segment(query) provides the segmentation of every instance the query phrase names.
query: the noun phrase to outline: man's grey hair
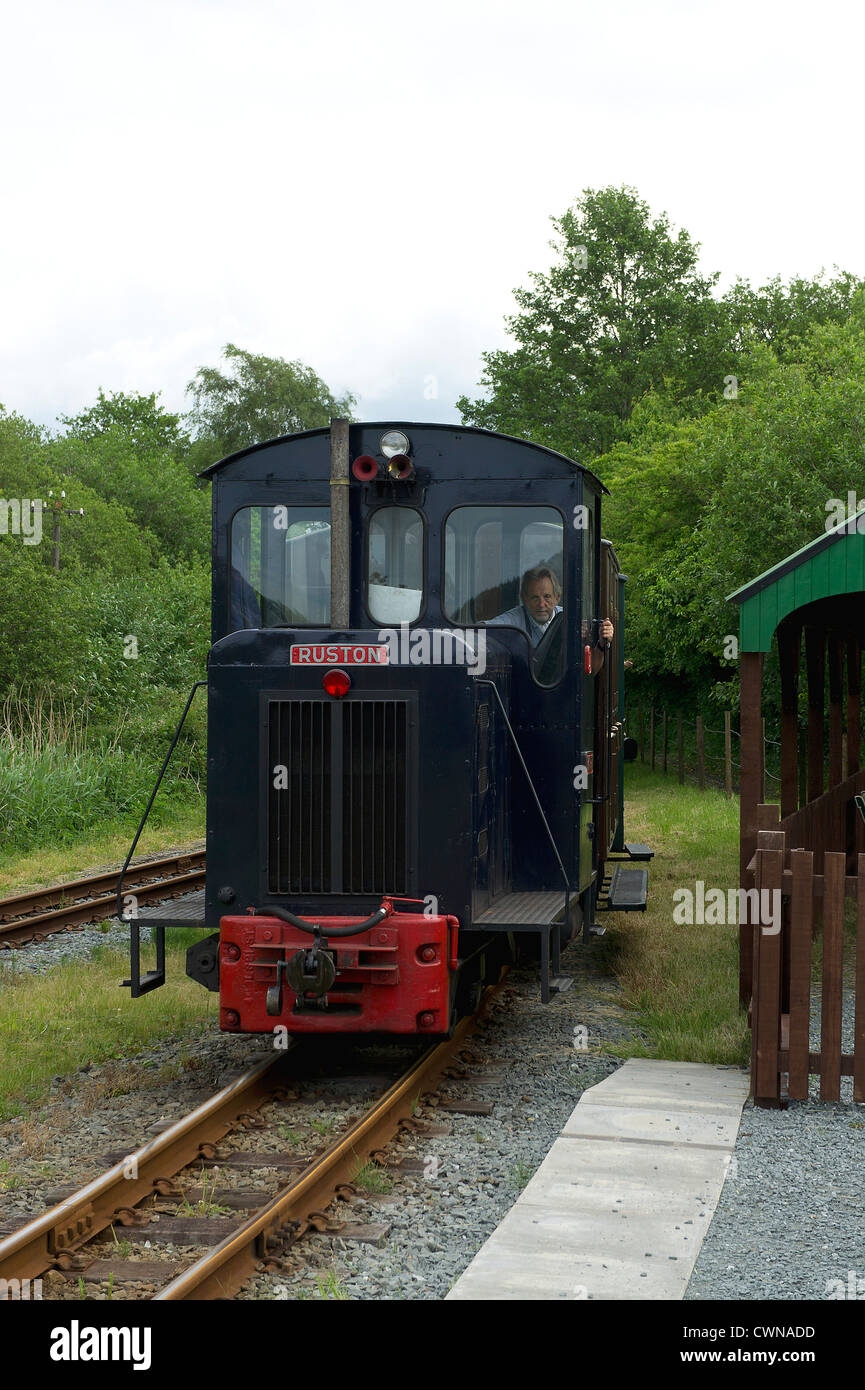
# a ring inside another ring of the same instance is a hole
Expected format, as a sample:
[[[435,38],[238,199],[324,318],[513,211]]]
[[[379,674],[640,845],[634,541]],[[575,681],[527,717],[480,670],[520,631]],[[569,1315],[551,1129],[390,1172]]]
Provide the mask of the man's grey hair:
[[[541,565],[527,570],[523,576],[520,588],[520,598],[524,599],[530,584],[542,580],[549,579],[554,592],[554,596],[557,601],[561,596],[562,591],[561,584],[555,572],[549,566]]]

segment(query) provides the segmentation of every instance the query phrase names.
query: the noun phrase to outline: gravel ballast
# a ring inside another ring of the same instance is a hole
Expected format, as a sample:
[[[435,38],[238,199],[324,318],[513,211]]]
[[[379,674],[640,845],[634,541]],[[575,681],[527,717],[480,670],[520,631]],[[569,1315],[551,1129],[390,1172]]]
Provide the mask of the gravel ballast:
[[[39,941],[31,941],[21,946],[0,949],[0,971],[9,972],[13,977],[44,973],[67,962],[88,960],[96,947],[107,947],[129,954],[129,925],[114,918],[99,924],[54,933]],[[150,943],[150,929],[141,924],[141,942],[144,946]]]
[[[858,1298],[865,1298],[865,1206],[862,1175],[865,1162],[865,1106],[852,1101],[852,1078],[842,1077],[840,1103],[820,1102],[818,1077],[809,1078],[809,1101],[789,1101],[786,1109],[757,1108],[747,1101],[730,1166],[715,1215],[685,1294],[687,1299],[820,1300],[848,1297],[850,1288],[859,1288]],[[853,1053],[854,989],[847,987],[842,999],[842,1052]],[[820,1002],[818,990],[812,990],[810,1048],[820,1051]]]
[[[746,1104],[728,1175],[715,1213],[686,1292],[686,1299],[779,1300],[822,1300],[838,1296],[838,1280],[846,1289],[850,1270],[864,1281],[859,1297],[865,1296],[865,1215],[862,1172],[865,1155],[865,1105],[791,1102],[787,1110],[756,1109],[750,1101]]]

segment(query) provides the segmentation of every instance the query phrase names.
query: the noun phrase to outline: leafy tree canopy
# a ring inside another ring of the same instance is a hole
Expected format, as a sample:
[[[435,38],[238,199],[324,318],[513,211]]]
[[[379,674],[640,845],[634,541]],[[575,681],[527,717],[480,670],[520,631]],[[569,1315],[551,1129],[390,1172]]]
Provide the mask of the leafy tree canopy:
[[[44,500],[41,544],[28,548],[45,567],[53,567],[53,508],[58,504],[77,515],[59,515],[61,570],[78,569],[118,575],[146,570],[162,556],[173,561],[210,557],[210,496],[196,484],[185,464],[161,446],[136,444],[119,420],[107,419],[104,428],[80,429],[76,422],[99,415],[99,406],[76,417],[75,427],[65,435],[52,438],[19,417],[0,413],[0,497]],[[13,554],[21,558],[22,542],[18,537],[0,537]]]
[[[684,677],[696,691],[714,682],[726,702],[735,683],[735,664],[723,658],[724,637],[738,632],[738,612],[725,596],[818,536],[835,514],[826,509],[832,498],[846,500],[850,490],[865,499],[865,289],[852,294],[848,321],[816,324],[799,343],[796,360],[785,360],[776,348],[758,342],[744,355],[739,396],[715,407],[699,419],[672,425],[652,418],[640,436],[616,447],[604,461],[604,474],[614,496],[607,517],[610,535],[626,570],[637,581],[630,596],[629,652],[635,658],[635,674],[680,683]]]
[[[76,416],[60,418],[72,437],[85,441],[92,441],[109,432],[116,438],[123,437],[135,448],[144,451],[166,451],[176,457],[183,456],[189,448],[189,439],[183,428],[180,416],[167,411],[158,404],[158,392],[147,395],[136,393],[112,392],[107,396],[100,387],[97,403]]]
[[[333,416],[350,417],[356,398],[348,393],[338,400],[312,369],[297,361],[291,362],[248,352],[228,343],[223,354],[231,370],[225,373],[214,367],[202,367],[187,387],[195,402],[188,418],[198,434],[197,462],[200,466],[250,445],[285,434],[327,426]]]
[[[696,417],[735,392],[744,352],[759,343],[772,346],[780,360],[795,360],[798,344],[815,325],[845,322],[856,294],[865,282],[840,270],[832,280],[795,278],[786,286],[776,277],[757,290],[742,278],[720,298],[713,294],[719,274],[700,275],[697,268],[699,247],[684,229],[674,235],[666,215],[653,219],[648,206],[631,187],[586,191],[562,217],[551,219],[559,238],[551,244],[559,259],[547,274],[532,274],[530,287],[514,291],[521,312],[505,320],[516,347],[484,353],[483,399],[457,401],[464,422],[536,440],[575,458],[603,455],[617,443],[645,430],[647,420],[631,418],[643,397],[665,398],[671,415]]]
[[[46,684],[51,681],[60,686],[72,686],[83,651],[83,640],[75,625],[75,615],[80,609],[81,597],[69,575],[56,575],[43,563],[37,547],[24,547],[19,539],[0,535],[0,612],[2,616],[2,640],[0,644],[0,701],[15,687],[29,683]]]
[[[710,293],[719,275],[701,276],[697,270],[698,248],[684,229],[673,235],[666,215],[653,220],[648,207],[631,187],[588,189],[562,217],[552,219],[559,240],[552,244],[560,259],[547,274],[531,274],[532,287],[514,291],[521,313],[506,320],[517,347],[484,354],[486,399],[457,401],[465,422],[530,437],[576,457],[602,453],[621,437],[636,401],[648,390],[664,388],[684,397],[703,391],[718,396],[731,363],[726,313]]]
[[[70,435],[52,442],[49,448],[51,461],[58,475],[66,479],[67,490],[74,481],[116,507],[122,508],[128,521],[141,537],[153,542],[151,549],[173,560],[209,557],[210,547],[210,492],[197,485],[186,464],[163,449],[136,447],[119,426],[113,426],[87,439]]]
[[[796,356],[798,346],[815,325],[846,322],[853,311],[857,294],[865,282],[837,268],[835,278],[825,283],[823,270],[811,281],[796,276],[785,286],[777,276],[758,289],[753,289],[749,282],[740,278],[724,297],[730,318],[734,347],[740,351],[758,343],[770,344],[780,358],[789,359]]]

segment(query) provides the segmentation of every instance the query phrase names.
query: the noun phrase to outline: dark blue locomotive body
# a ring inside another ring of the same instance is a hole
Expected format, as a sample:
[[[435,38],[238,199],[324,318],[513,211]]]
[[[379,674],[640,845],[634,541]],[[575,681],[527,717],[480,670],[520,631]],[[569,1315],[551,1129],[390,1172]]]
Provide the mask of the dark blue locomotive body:
[[[545,448],[484,431],[427,424],[335,424],[247,449],[207,469],[213,488],[213,644],[208,663],[207,883],[202,923],[213,935],[189,952],[189,973],[220,993],[222,1027],[238,1030],[444,1032],[519,944],[537,949],[546,998],[562,942],[592,929],[610,851],[623,849],[621,818],[623,581],[610,547],[601,541],[601,483],[589,470]],[[528,610],[541,590],[559,601],[543,627]],[[602,619],[612,619],[616,635],[605,651],[597,636]]]

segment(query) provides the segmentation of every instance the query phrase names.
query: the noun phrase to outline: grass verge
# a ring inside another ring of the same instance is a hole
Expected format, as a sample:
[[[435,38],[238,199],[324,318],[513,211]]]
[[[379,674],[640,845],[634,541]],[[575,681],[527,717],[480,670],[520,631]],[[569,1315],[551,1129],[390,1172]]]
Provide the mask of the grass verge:
[[[626,769],[624,822],[626,840],[647,842],[656,853],[649,867],[649,899],[646,913],[619,914],[606,919],[614,924],[596,947],[601,959],[620,981],[627,1006],[636,1011],[640,1025],[653,1041],[648,1045],[638,1042],[616,1044],[615,1054],[718,1064],[747,1064],[751,1040],[746,1018],[738,1005],[738,925],[678,925],[673,921],[674,891],[685,888],[695,892],[696,880],[702,880],[706,889],[738,887],[738,797],[728,800],[722,792],[678,785],[674,777],[653,773],[637,762]]]
[[[185,976],[185,950],[201,933],[185,932],[171,933],[166,944],[167,985],[134,1001],[117,984],[128,975],[128,957],[116,949],[98,946],[91,960],[71,962],[44,975],[5,973],[0,992],[0,1120],[14,1117],[46,1098],[53,1077],[69,1075],[89,1063],[134,1057],[142,1049],[171,1037],[183,1037],[217,1025],[218,998]],[[135,1068],[119,1068],[112,1083],[113,1093],[136,1089],[140,1081]]]
[[[45,847],[26,852],[0,851],[0,896],[68,880],[88,874],[103,866],[123,863],[138,824],[132,821],[100,823],[97,835],[90,832],[68,844]],[[156,824],[152,815],[136,850],[136,858],[174,848],[185,849],[203,840],[205,828],[204,795],[192,801],[156,801],[161,818]]]

